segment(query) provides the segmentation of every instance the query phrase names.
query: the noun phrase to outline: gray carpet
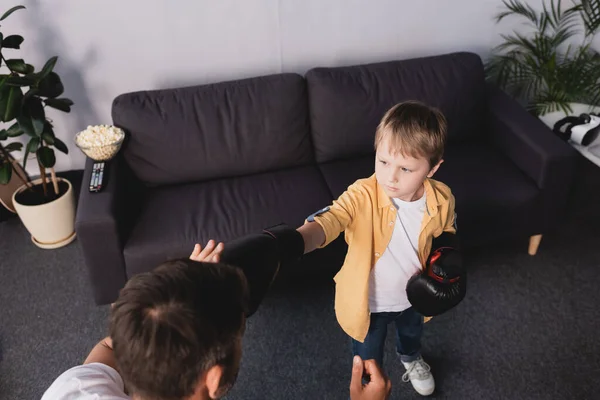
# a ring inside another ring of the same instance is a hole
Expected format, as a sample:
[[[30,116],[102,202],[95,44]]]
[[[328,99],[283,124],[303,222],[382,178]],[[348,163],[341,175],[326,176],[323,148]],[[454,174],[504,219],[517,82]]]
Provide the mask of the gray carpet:
[[[568,217],[558,232],[544,237],[538,256],[531,257],[526,254],[526,240],[469,250],[466,255],[470,273],[469,290],[465,301],[453,311],[434,319],[425,326],[424,355],[431,365],[437,384],[436,399],[598,399],[600,382],[600,291],[597,286],[600,269],[600,168],[582,161],[582,175],[575,189]],[[17,218],[0,223],[0,398],[20,400],[37,399],[62,371],[81,362],[89,350],[106,332],[107,307],[96,307],[92,302],[81,253],[77,243],[55,251],[44,251],[33,246]],[[290,273],[279,281],[256,315],[248,323],[242,366],[238,381],[228,399],[347,399],[351,362],[348,339],[336,323],[333,311],[333,288],[330,275],[310,276]],[[409,384],[401,383],[402,368],[393,355],[393,334],[389,331],[385,367],[393,380],[393,399],[417,399]]]

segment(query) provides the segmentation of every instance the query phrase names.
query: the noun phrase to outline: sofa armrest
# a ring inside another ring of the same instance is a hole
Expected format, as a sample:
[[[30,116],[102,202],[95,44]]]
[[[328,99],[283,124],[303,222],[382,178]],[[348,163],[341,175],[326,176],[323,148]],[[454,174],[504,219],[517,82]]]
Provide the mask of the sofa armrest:
[[[90,159],[86,161],[76,218],[76,230],[87,268],[95,302],[99,305],[111,303],[117,298],[119,291],[124,285],[127,279],[123,250],[124,245],[133,221],[133,212],[135,208],[130,206],[132,199],[131,190],[133,177],[120,154],[106,164],[108,169],[107,180],[101,191],[96,193],[89,192],[89,183],[94,162]]]
[[[564,211],[575,173],[577,154],[573,148],[559,138],[539,119],[527,112],[519,103],[493,84],[487,82],[487,91],[490,123],[489,127],[490,139],[494,147],[506,156],[521,170],[532,179],[541,191],[542,214],[539,219],[548,222],[542,224],[541,230],[549,228],[558,215]]]
[[[570,182],[574,172],[576,157],[576,153],[574,149],[559,138],[540,120],[525,110],[519,103],[493,84],[488,83],[487,88],[490,116],[490,131],[494,145],[506,155],[542,189],[557,183],[557,179],[565,183]]]

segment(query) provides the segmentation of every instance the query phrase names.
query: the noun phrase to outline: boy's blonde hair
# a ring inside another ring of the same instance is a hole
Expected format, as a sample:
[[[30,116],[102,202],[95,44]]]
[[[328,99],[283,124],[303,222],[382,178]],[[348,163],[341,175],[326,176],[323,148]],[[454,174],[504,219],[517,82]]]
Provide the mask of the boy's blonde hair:
[[[376,151],[383,138],[389,138],[391,151],[395,153],[399,152],[403,155],[416,158],[420,156],[427,158],[431,167],[435,166],[443,157],[447,134],[447,121],[441,111],[417,101],[407,101],[397,104],[387,111],[377,128],[375,138],[375,147]]]

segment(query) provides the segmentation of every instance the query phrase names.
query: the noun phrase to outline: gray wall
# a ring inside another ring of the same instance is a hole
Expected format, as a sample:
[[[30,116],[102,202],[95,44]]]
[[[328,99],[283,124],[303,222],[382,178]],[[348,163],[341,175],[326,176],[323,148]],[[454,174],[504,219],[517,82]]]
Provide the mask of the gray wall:
[[[74,134],[88,125],[111,123],[110,108],[113,98],[123,92],[205,83],[282,72],[304,72],[314,66],[335,66],[415,57],[462,50],[473,51],[485,58],[500,39],[500,33],[507,33],[514,28],[514,19],[497,25],[492,21],[501,3],[497,0],[180,0],[23,0],[28,9],[17,12],[1,25],[5,34],[18,33],[25,37],[20,57],[40,68],[50,56],[59,55],[56,71],[62,75],[67,95],[76,103],[71,114],[50,111],[58,136],[70,145],[70,156],[58,155],[57,170],[82,169],[84,157],[72,142]],[[4,10],[20,1],[2,1]]]

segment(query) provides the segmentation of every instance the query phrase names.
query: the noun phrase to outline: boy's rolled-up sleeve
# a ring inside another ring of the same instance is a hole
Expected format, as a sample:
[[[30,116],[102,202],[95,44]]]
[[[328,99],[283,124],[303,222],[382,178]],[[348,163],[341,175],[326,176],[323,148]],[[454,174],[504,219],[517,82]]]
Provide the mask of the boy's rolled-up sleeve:
[[[456,234],[457,230],[457,215],[455,209],[455,197],[451,194],[450,196],[448,208],[446,216],[446,222],[444,226],[444,232],[447,232]]]
[[[354,183],[336,200],[330,205],[310,215],[305,222],[316,222],[322,227],[325,233],[325,241],[319,248],[325,247],[339,236],[348,226],[352,221],[356,214],[358,207],[358,201],[360,194],[360,188]]]

